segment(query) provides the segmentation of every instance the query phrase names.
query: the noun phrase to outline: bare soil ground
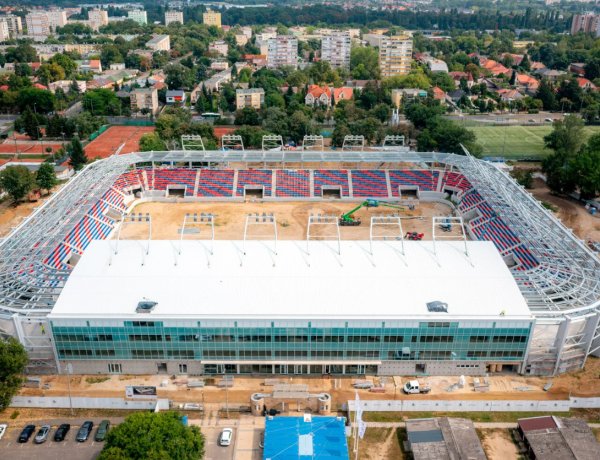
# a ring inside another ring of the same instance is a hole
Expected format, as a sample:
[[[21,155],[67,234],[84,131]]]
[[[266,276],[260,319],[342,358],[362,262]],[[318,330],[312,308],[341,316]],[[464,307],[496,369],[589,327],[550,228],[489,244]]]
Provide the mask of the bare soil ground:
[[[333,215],[337,217],[361,203],[335,202],[249,202],[242,203],[161,203],[155,202],[138,204],[131,213],[149,213],[152,218],[153,239],[177,239],[186,213],[211,213],[215,215],[215,239],[226,239],[243,240],[245,219],[248,214],[259,213],[273,213],[277,221],[278,239],[291,240],[301,240],[306,238],[308,218],[310,214]],[[402,221],[403,233],[416,231],[425,234],[424,239],[432,240],[432,216],[446,216],[451,214],[451,207],[436,203],[420,203],[413,211],[406,209],[399,211]],[[362,224],[357,227],[340,227],[341,239],[369,239],[370,216],[399,214],[397,210],[383,207],[376,208],[363,208],[354,215],[362,219]],[[124,226],[120,238],[129,239],[147,238],[147,227],[141,226]],[[251,227],[252,234],[251,239],[273,237],[273,230],[270,226],[261,225]],[[311,226],[311,234],[331,237],[334,233],[334,226]],[[378,227],[380,234],[391,236],[399,235],[398,227]],[[203,228],[198,236],[189,235],[188,239],[199,238],[206,239],[208,228]],[[454,225],[452,233],[443,236],[460,235],[458,227]]]
[[[491,460],[498,460],[515,459],[519,458],[519,454],[518,449],[511,437],[509,430],[503,429],[494,429],[492,430],[479,430],[483,447],[488,459]]]
[[[90,159],[99,158],[105,158],[116,153],[120,145],[125,144],[120,153],[123,154],[139,151],[139,140],[143,135],[154,131],[154,127],[142,126],[112,126],[85,147],[86,154]]]
[[[540,179],[534,179],[534,188],[529,191],[539,200],[550,204],[557,208],[555,214],[565,225],[573,230],[576,235],[582,239],[596,241],[600,242],[600,216],[595,217],[588,213],[582,204],[570,199],[557,196],[552,194],[544,182]]]
[[[406,458],[402,450],[399,431],[405,431],[404,429],[390,428],[367,428],[364,438],[360,440],[358,445],[359,457],[363,460],[386,460],[390,459],[399,460]],[[353,447],[354,437],[347,437],[350,458],[354,458],[354,452]]]

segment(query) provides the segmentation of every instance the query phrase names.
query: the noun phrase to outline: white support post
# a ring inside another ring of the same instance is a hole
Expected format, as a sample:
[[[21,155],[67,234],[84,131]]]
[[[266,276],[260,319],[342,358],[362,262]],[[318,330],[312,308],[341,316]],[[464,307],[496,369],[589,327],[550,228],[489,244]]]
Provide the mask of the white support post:
[[[324,151],[324,139],[322,135],[305,135],[303,139],[302,146],[302,151],[312,150],[315,151]]]
[[[337,249],[338,255],[341,255],[341,238],[339,224],[339,218],[334,215],[323,215],[319,214],[315,215],[311,214],[308,219],[307,230],[307,254],[310,255],[310,250],[309,243],[311,239],[332,240],[337,241]],[[335,231],[335,235],[319,235],[311,234],[311,226],[325,226],[334,227]]]
[[[270,213],[271,214],[263,213],[262,214],[256,213],[254,214],[248,214],[245,219],[243,243],[243,254],[246,255],[246,241],[251,237],[254,239],[261,239],[265,237],[265,234],[259,233],[251,234],[250,229],[255,226],[271,226],[273,231],[274,250],[273,251],[276,256],[277,254],[277,241],[278,237],[277,230],[277,223],[274,214]],[[275,267],[275,262],[273,264]]]
[[[363,151],[365,147],[365,137],[362,135],[345,135],[342,147],[342,151]]]
[[[182,150],[187,151],[205,151],[205,148],[203,142],[202,136],[198,135],[181,135],[181,142]]]
[[[224,134],[221,138],[221,148],[223,151],[232,150],[239,150],[243,151],[245,150],[243,142],[243,139],[241,135],[228,134]]]
[[[373,256],[373,240],[386,240],[390,238],[401,241],[402,253],[405,256],[404,238],[404,234],[400,216],[396,215],[386,215],[382,216],[372,216],[370,220],[370,252]],[[399,231],[398,233],[393,235],[385,234],[377,234],[374,230],[379,227],[386,228],[397,227]]]
[[[142,267],[145,263],[145,258],[149,253],[150,244],[152,237],[152,220],[149,213],[144,214],[140,213],[123,216],[120,222],[115,243],[114,252],[111,251],[109,259],[109,265],[112,265],[112,257],[117,255],[120,238],[123,227],[131,225],[146,225],[148,229],[148,235],[146,248],[143,252],[142,263]]]
[[[434,252],[435,256],[437,253],[436,241],[446,239],[444,240],[454,239],[452,240],[460,239],[464,245],[464,253],[467,257],[472,265],[472,263],[468,249],[466,231],[464,225],[463,217],[451,216],[434,216],[432,219],[432,237]],[[452,232],[453,226],[458,226],[460,231],[458,235]],[[438,229],[441,229],[445,234],[440,234]]]
[[[195,213],[191,214],[187,213],[184,218],[180,232],[179,247],[178,256],[180,256],[182,252],[182,244],[184,237],[189,234],[188,230],[192,230],[196,227],[198,236],[200,237],[202,232],[201,228],[209,226],[210,230],[210,248],[209,252],[211,256],[214,255],[214,243],[215,231],[214,229],[215,215],[210,213],[201,213],[199,214]],[[177,265],[178,261],[176,257],[175,265]],[[207,264],[210,266],[210,259]]]

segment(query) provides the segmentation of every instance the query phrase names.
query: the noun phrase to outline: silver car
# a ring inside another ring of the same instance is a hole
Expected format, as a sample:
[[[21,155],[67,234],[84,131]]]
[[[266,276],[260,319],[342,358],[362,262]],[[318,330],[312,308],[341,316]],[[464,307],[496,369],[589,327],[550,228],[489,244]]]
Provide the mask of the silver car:
[[[34,443],[39,444],[43,443],[47,440],[51,427],[50,425],[43,425],[39,430],[34,439]]]

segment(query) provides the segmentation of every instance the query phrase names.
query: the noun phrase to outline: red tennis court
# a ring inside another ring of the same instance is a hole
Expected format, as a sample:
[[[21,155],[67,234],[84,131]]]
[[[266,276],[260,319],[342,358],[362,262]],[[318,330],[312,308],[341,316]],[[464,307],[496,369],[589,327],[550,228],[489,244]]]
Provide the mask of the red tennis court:
[[[120,153],[123,154],[139,151],[139,141],[142,135],[155,131],[154,126],[111,126],[108,130],[103,133],[85,147],[86,154],[89,159],[100,158],[105,158],[116,153],[121,144],[125,144]]]

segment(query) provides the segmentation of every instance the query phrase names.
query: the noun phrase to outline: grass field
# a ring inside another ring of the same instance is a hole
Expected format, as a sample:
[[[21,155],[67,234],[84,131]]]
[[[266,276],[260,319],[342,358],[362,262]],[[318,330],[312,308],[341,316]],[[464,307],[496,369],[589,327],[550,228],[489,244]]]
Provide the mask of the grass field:
[[[552,126],[477,126],[469,128],[476,134],[479,144],[483,146],[483,155],[502,156],[511,159],[516,159],[528,157],[542,158],[551,152],[544,148],[544,143],[543,138],[552,131]],[[593,134],[600,132],[600,126],[589,126],[584,128],[587,137]]]

